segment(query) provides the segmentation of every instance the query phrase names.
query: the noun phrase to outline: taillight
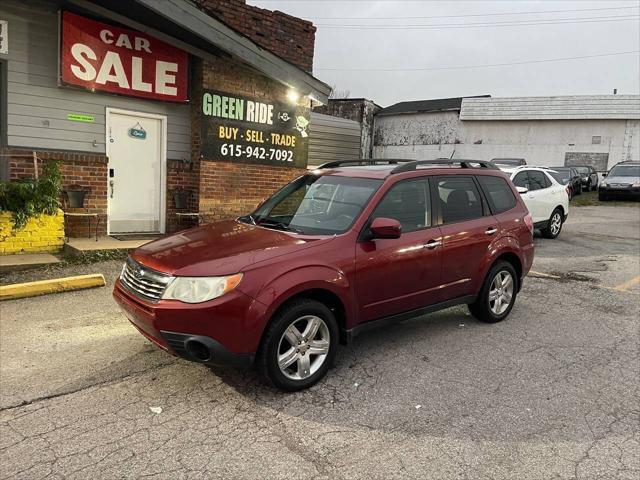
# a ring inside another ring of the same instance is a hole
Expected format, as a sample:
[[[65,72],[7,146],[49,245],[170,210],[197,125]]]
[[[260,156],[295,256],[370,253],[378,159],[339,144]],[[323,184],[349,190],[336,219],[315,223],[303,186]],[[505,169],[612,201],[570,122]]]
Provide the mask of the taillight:
[[[532,235],[533,235],[534,229],[532,217],[529,213],[527,213],[524,218],[524,222],[527,227]]]
[[[571,188],[568,184],[566,187],[566,191],[569,197],[571,197]]]

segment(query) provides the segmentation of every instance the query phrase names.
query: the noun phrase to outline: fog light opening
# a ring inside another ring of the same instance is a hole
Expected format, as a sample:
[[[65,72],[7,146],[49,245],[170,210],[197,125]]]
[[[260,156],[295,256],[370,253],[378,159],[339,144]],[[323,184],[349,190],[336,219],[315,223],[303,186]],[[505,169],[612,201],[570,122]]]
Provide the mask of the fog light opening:
[[[205,362],[210,360],[211,356],[209,349],[202,343],[198,341],[194,340],[190,340],[186,342],[185,347],[190,356],[197,360],[201,362]]]

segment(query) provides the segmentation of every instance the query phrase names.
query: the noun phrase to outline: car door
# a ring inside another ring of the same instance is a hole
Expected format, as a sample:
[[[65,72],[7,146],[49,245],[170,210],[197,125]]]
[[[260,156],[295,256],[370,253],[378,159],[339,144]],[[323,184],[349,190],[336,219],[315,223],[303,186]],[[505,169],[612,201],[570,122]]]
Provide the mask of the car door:
[[[550,199],[548,195],[551,193],[548,189],[552,183],[548,180],[543,172],[534,170],[526,170],[518,173],[514,178],[513,181],[516,186],[522,186],[528,189],[527,193],[522,194],[522,198],[530,213],[534,223],[545,221],[549,219],[552,209],[550,209]]]
[[[370,221],[376,218],[390,218],[398,220],[402,226],[402,235],[396,239],[367,239],[365,230],[356,246],[355,260],[356,264],[355,289],[359,307],[359,322],[364,322],[416,309],[438,302],[441,270],[441,238],[440,229],[433,225],[430,190],[430,186],[427,177],[417,179],[403,180],[393,185],[380,201],[370,216]]]
[[[442,270],[441,287],[442,293],[441,302],[473,294],[475,281],[483,268],[482,264],[488,252],[491,242],[499,232],[500,225],[497,219],[491,214],[480,193],[475,177],[463,175],[448,175],[435,178],[432,185],[437,193],[438,201],[438,221],[442,235]]]
[[[530,191],[520,195],[530,213],[534,222],[538,221],[537,219],[541,218],[543,214],[541,206],[536,200],[536,194],[530,193],[531,189],[531,183],[528,175],[528,171],[524,170],[516,174],[512,179],[512,181],[516,187],[523,187]]]

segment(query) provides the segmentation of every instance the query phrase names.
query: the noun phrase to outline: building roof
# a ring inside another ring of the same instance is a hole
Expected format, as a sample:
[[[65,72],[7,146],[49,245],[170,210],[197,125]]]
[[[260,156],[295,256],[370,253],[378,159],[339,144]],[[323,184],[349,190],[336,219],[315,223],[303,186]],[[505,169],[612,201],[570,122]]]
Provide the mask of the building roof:
[[[308,95],[323,103],[327,102],[331,87],[298,67],[256,44],[252,40],[229,27],[221,21],[200,10],[189,0],[135,0],[131,2],[114,2],[110,0],[66,0],[71,4],[93,13],[116,21],[131,28],[145,32],[201,58],[207,59],[222,55],[235,58],[268,76],[298,91],[303,95]]]
[[[403,114],[408,113],[430,112],[445,111],[460,111],[462,103],[464,98],[490,98],[490,95],[483,95],[476,97],[459,97],[451,98],[401,102],[382,109],[377,115]]]
[[[498,98],[464,98],[460,114],[460,120],[559,120],[582,119],[640,119],[640,95],[585,95],[581,96],[512,97]]]

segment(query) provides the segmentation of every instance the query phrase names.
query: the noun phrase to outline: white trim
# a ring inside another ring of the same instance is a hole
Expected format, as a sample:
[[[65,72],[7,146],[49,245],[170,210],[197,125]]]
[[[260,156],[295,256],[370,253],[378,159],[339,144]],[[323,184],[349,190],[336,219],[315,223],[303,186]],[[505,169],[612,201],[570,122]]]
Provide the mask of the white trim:
[[[167,178],[167,116],[157,114],[106,107],[105,110],[105,153],[108,159],[110,145],[109,138],[110,114],[116,114],[127,115],[145,118],[155,119],[161,121],[161,131],[162,133],[160,159],[161,165],[161,169],[160,215],[160,226],[159,233],[164,234],[166,230],[166,200]],[[106,221],[107,229],[107,235],[111,235],[110,228],[109,216],[110,202],[110,194],[109,183],[110,179],[108,174],[109,168],[109,162],[107,165],[107,217]]]

